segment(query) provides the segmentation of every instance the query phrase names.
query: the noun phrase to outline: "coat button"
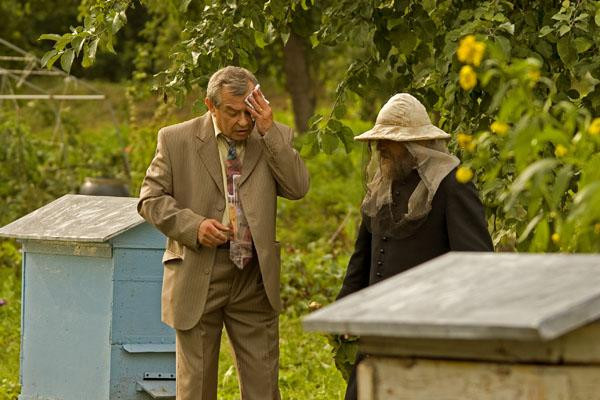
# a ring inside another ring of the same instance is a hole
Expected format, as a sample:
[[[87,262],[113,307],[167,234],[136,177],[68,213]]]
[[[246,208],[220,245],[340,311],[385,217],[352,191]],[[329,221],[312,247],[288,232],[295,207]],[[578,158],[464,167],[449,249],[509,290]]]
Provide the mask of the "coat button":
[[[378,265],[380,266],[384,264],[383,263],[382,261],[378,261],[377,264]]]
[[[383,236],[382,239],[383,241],[387,241],[388,239],[388,237],[387,236]]]
[[[222,211],[224,210],[224,206],[222,204],[218,204],[220,205],[216,205],[218,206],[216,207],[218,211]]]
[[[380,253],[384,254],[382,253],[384,253],[384,249],[382,248],[380,248]]]
[[[382,277],[382,273],[381,272],[377,272],[376,275],[378,277]]]

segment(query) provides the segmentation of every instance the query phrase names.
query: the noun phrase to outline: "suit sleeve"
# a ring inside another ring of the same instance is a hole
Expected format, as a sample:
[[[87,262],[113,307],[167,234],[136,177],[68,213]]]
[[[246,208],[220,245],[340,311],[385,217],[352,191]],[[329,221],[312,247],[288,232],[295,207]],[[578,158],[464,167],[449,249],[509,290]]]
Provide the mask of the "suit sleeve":
[[[371,234],[367,229],[363,218],[360,226],[358,236],[355,245],[355,249],[349,261],[345,277],[340,291],[337,297],[339,299],[362,289],[369,285],[371,254]]]
[[[141,216],[164,234],[188,247],[195,249],[200,248],[197,239],[197,231],[200,223],[206,218],[195,213],[189,209],[180,207],[173,195],[173,173],[165,131],[160,129],[158,136],[157,146],[155,155],[148,168],[140,190],[140,197],[137,208]]]
[[[267,158],[267,162],[277,183],[277,195],[294,200],[302,198],[307,192],[309,188],[309,176],[308,171],[303,161],[298,153],[292,146],[293,133],[291,129],[273,123],[272,127],[267,131],[263,137],[263,143],[266,150]]]
[[[475,186],[470,182],[465,184],[457,182],[454,177],[454,170],[448,178],[451,179],[447,192],[446,213],[447,232],[451,251],[494,251],[492,240],[488,231],[484,208],[480,200]]]

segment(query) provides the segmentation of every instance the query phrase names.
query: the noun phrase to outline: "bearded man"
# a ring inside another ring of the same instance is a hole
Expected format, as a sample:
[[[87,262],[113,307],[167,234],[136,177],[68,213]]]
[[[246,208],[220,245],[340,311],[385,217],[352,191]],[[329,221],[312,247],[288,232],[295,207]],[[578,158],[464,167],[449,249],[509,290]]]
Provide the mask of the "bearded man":
[[[361,206],[362,220],[355,246],[338,299],[395,275],[450,251],[493,251],[493,245],[487,227],[484,209],[473,184],[457,182],[455,175],[459,160],[447,151],[447,141],[451,136],[431,123],[425,108],[416,98],[405,92],[393,96],[380,110],[374,128],[354,138],[369,143],[371,158],[366,169],[367,190]],[[356,374],[355,367],[349,379],[345,400],[357,399]],[[357,362],[364,356],[359,355]]]

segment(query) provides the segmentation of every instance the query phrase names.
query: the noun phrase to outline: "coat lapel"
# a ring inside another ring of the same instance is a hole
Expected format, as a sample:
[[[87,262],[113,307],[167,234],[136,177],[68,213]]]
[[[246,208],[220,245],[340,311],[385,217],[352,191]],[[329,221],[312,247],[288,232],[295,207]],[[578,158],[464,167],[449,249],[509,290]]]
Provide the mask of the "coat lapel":
[[[243,162],[242,171],[242,175],[240,181],[240,185],[244,183],[245,181],[255,168],[258,161],[259,160],[263,150],[260,141],[262,140],[259,134],[255,128],[251,133],[246,142],[245,152]]]
[[[224,195],[223,180],[221,169],[221,165],[219,157],[219,153],[212,120],[210,112],[208,112],[201,117],[195,133],[196,137],[196,149],[200,159],[213,180],[219,189],[222,195]]]

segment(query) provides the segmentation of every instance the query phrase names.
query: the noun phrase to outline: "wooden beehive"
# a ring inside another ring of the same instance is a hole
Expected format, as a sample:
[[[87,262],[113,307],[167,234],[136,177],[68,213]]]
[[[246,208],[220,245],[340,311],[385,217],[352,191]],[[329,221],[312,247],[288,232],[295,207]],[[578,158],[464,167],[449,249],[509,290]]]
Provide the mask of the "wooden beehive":
[[[359,351],[370,355],[358,367],[359,400],[401,399],[450,399],[473,400],[499,399],[516,400],[589,400],[600,399],[600,297],[600,255],[459,253],[450,253],[358,292],[311,314],[303,321],[305,329],[330,333],[359,335]]]
[[[67,195],[0,229],[0,236],[15,238],[22,242],[23,262],[22,328],[20,373],[22,390],[19,400],[83,400],[146,399],[174,397],[175,352],[174,331],[160,321],[160,296],[162,277],[161,259],[165,243],[164,236],[148,224],[136,212],[136,198]]]

